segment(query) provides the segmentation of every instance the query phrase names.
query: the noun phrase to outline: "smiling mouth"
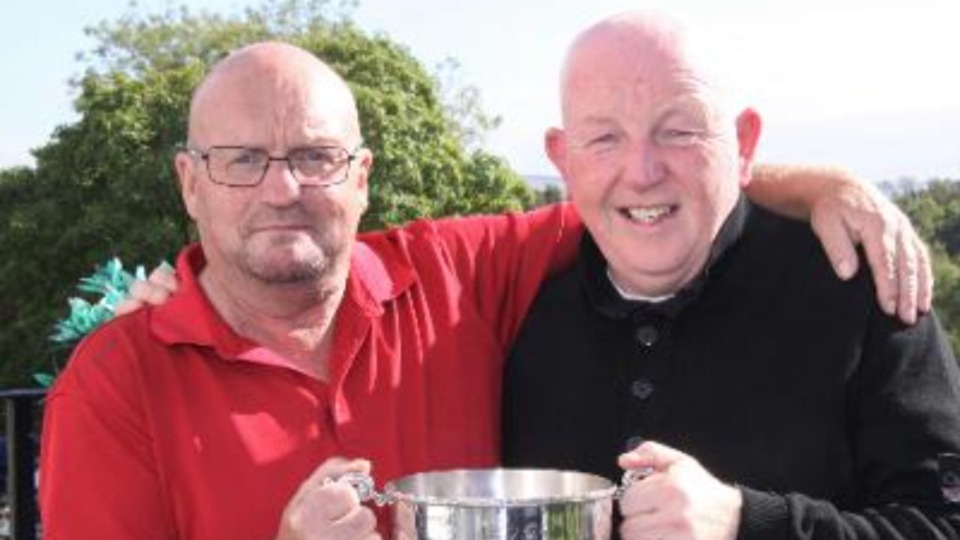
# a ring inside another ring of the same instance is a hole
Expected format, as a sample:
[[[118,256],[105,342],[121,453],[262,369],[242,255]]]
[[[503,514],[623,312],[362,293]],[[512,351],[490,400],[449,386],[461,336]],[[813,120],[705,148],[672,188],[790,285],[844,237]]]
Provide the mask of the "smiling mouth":
[[[654,224],[662,220],[675,213],[678,208],[678,205],[656,205],[654,206],[645,206],[622,209],[621,213],[630,220],[644,224]]]
[[[286,231],[296,231],[305,230],[309,228],[307,225],[297,224],[290,223],[292,224],[282,224],[264,225],[253,228],[253,232],[263,232]]]

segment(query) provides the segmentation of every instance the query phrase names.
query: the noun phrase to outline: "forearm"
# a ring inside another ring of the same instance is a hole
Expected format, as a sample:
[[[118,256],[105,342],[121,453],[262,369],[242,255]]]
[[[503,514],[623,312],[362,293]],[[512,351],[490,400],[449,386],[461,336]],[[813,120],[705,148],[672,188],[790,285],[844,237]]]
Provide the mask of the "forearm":
[[[908,329],[877,311],[872,314],[864,336],[862,358],[846,389],[851,461],[857,465],[857,479],[846,488],[824,487],[823,492],[844,492],[844,499],[829,501],[799,494],[775,494],[742,487],[743,507],[739,540],[774,538],[813,540],[951,538],[960,538],[960,508],[944,498],[940,486],[939,454],[960,454],[960,376],[946,340],[933,313]]]
[[[942,505],[918,507],[907,504],[890,504],[854,511],[842,510],[830,502],[810,498],[796,494],[782,495],[742,488],[744,504],[741,519],[741,526],[737,540],[765,540],[771,538],[790,540],[906,540],[921,538],[957,538],[960,533],[960,515]]]
[[[840,192],[845,186],[854,185],[864,189],[869,189],[865,182],[861,182],[842,168],[823,166],[760,164],[755,166],[752,172],[752,179],[745,189],[746,193],[750,200],[779,214],[798,219],[809,220],[811,210],[817,201],[830,194]]]

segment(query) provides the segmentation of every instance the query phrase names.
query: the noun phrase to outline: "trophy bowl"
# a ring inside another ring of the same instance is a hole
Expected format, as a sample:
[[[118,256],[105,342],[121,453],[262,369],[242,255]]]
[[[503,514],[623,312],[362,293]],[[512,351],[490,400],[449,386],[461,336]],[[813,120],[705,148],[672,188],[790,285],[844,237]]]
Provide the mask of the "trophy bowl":
[[[358,492],[362,500],[371,500],[381,505],[392,505],[394,538],[412,540],[604,540],[610,537],[613,502],[623,489],[605,478],[587,473],[544,469],[492,469],[466,469],[419,473],[392,480],[386,484],[382,493],[376,492],[369,476],[350,473],[346,479]],[[623,484],[632,481],[626,476]]]

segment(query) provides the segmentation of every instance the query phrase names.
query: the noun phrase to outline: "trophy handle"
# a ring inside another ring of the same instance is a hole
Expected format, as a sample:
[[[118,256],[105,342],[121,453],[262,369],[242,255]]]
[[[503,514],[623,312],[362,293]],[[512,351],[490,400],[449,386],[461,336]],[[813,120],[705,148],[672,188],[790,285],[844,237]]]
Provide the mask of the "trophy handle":
[[[375,487],[374,482],[371,476],[362,472],[349,472],[335,479],[327,479],[326,482],[344,482],[351,486],[357,494],[361,502],[373,501],[377,506],[383,506],[393,504],[397,499],[390,494],[378,492]]]
[[[618,500],[621,499],[626,490],[634,483],[643,479],[653,474],[654,470],[652,467],[642,467],[644,468],[632,469],[625,471],[621,479],[620,485],[616,489],[614,493],[614,498]]]

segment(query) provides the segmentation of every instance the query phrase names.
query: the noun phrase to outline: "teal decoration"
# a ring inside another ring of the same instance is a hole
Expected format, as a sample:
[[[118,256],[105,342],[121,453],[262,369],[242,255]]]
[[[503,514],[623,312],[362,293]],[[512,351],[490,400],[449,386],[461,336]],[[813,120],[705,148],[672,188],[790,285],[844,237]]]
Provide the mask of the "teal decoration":
[[[34,379],[42,388],[49,388],[53,383],[55,379],[54,375],[47,373],[36,373],[32,375]]]
[[[80,279],[77,289],[82,293],[100,297],[90,300],[80,297],[71,297],[68,301],[70,311],[68,315],[56,323],[50,340],[65,348],[72,348],[86,335],[103,323],[113,317],[116,305],[129,295],[129,286],[136,280],[146,280],[146,273],[144,267],[138,265],[132,273],[124,269],[123,265],[119,258],[114,257],[96,269],[92,275]],[[44,387],[49,387],[56,376],[45,373],[35,373],[34,380]]]

